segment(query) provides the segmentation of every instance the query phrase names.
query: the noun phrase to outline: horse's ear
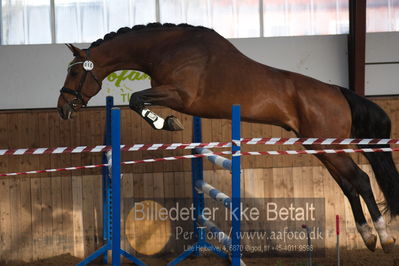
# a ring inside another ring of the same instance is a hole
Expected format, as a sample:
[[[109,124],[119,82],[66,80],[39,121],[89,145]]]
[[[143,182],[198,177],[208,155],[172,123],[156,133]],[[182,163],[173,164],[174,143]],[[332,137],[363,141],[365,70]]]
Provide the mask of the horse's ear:
[[[75,57],[80,56],[84,56],[84,52],[80,49],[76,47],[72,44],[65,44],[71,51]]]

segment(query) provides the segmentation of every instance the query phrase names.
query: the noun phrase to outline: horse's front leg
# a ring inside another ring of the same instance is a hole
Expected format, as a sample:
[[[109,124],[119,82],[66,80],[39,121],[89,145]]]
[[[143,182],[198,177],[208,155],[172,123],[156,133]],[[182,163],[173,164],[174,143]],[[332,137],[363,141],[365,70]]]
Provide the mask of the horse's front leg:
[[[167,130],[172,131],[183,130],[184,128],[180,121],[174,116],[169,116],[165,119],[161,117],[147,108],[148,106],[155,105],[163,106],[168,107],[174,109],[179,109],[183,104],[182,100],[176,88],[172,86],[164,85],[163,86],[159,86],[133,93],[130,98],[129,107],[135,111],[147,121],[154,129],[161,130]]]

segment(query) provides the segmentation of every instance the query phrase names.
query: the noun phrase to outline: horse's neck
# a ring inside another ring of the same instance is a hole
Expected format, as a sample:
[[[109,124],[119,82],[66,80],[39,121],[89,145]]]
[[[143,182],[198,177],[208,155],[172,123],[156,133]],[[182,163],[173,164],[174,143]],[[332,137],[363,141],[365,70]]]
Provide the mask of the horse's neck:
[[[125,36],[121,36],[112,40],[105,41],[105,42],[94,48],[93,55],[95,54],[101,66],[103,66],[106,70],[104,74],[106,76],[109,74],[118,70],[135,70],[145,72],[148,74],[150,73],[153,65],[149,50],[153,56],[156,52],[156,44],[162,41],[162,39],[155,41],[151,37],[141,36],[138,34],[131,34],[133,35],[126,34]]]

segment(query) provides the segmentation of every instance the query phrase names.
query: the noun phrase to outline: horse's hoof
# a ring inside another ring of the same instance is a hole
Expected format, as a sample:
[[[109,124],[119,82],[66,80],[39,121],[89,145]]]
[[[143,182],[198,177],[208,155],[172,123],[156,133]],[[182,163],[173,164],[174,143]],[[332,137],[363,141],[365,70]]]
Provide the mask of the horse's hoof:
[[[383,250],[386,253],[390,253],[393,249],[395,245],[396,239],[394,237],[390,237],[390,239],[386,241],[382,242],[381,243]]]
[[[164,128],[166,130],[172,131],[176,131],[183,130],[184,128],[181,122],[174,116],[169,116],[165,119],[165,123]]]
[[[365,241],[365,244],[370,251],[374,252],[376,248],[377,240],[377,236],[375,234],[371,234],[369,238]]]

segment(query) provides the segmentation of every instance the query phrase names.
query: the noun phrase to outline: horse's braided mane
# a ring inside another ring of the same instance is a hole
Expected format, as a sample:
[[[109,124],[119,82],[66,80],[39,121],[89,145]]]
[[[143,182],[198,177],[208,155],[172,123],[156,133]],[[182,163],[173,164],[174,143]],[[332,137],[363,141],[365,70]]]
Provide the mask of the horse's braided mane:
[[[96,47],[103,43],[105,41],[110,40],[122,34],[134,31],[139,31],[144,29],[159,28],[183,27],[188,28],[198,28],[202,29],[211,30],[211,29],[201,26],[195,26],[185,23],[181,24],[163,23],[165,24],[157,23],[149,23],[146,25],[136,25],[131,28],[127,27],[123,27],[119,29],[115,32],[111,32],[107,34],[102,38],[104,39],[99,39],[95,41],[91,44],[89,48]]]

